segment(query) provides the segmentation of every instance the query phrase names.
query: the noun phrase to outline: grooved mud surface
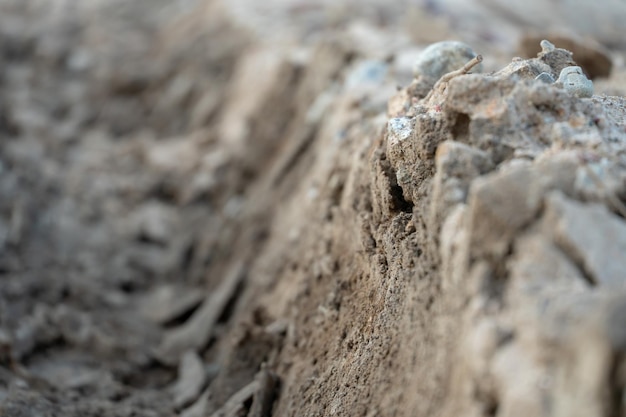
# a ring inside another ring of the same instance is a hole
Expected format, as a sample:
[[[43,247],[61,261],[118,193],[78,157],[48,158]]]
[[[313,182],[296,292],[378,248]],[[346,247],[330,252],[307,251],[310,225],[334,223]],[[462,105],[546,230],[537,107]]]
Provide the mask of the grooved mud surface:
[[[556,46],[527,59],[515,58],[512,49],[525,29],[519,21],[535,4],[497,16],[510,25],[495,37],[473,25],[485,3],[460,24],[448,1],[387,5],[382,2],[273,1],[265,5],[243,1],[95,2],[2,0],[0,4],[0,415],[5,416],[481,416],[625,416],[626,350],[626,90],[623,47],[608,27],[581,26],[586,40],[561,32],[572,52]],[[481,66],[441,81],[414,73],[414,62],[430,41],[461,38],[485,58]],[[563,67],[594,62],[595,96],[586,99],[569,95],[564,86],[535,79],[543,72],[557,80]],[[563,12],[555,22],[566,26],[573,18]]]

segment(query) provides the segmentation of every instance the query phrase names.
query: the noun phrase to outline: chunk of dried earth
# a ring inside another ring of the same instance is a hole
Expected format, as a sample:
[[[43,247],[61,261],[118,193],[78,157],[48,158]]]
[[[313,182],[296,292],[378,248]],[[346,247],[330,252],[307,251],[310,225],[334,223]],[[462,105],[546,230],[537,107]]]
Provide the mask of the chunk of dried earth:
[[[417,49],[401,31],[406,5],[373,0],[328,11],[321,3],[220,1],[111,3],[0,1],[0,331],[0,415],[127,416],[304,416],[624,416],[626,285],[624,203],[626,196],[626,99],[612,96],[576,97],[557,84],[535,79],[556,80],[564,68],[580,65],[577,54],[545,43],[537,57],[499,64],[488,50],[479,50],[491,72],[441,76],[466,64],[475,54],[463,46],[455,61],[440,62],[441,55],[420,58],[420,79],[397,91],[394,77],[411,73],[405,61],[391,59]],[[470,33],[467,39],[489,39],[489,32]],[[623,61],[613,61],[618,74]]]

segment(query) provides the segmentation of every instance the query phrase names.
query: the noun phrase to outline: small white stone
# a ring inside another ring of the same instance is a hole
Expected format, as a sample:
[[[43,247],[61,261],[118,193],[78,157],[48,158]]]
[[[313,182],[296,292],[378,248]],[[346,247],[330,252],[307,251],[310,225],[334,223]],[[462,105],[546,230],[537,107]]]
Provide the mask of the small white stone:
[[[413,129],[411,118],[405,117],[400,117],[398,118],[393,118],[389,120],[387,128],[389,140],[390,145],[394,145],[410,137]]]
[[[577,97],[584,98],[592,97],[593,93],[593,82],[587,78],[580,67],[576,66],[571,66],[563,68],[558,78],[557,83],[563,86],[563,87],[568,93]]]

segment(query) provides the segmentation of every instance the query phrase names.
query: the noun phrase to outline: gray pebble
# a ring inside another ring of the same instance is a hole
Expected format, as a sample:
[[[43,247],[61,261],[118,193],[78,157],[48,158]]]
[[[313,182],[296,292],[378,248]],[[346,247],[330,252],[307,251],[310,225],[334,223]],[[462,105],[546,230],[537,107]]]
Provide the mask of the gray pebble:
[[[456,41],[443,41],[431,45],[424,49],[415,62],[413,70],[415,78],[424,77],[434,80],[438,80],[442,76],[452,71],[459,69],[477,55],[471,47],[464,43]],[[482,63],[473,68],[475,72],[482,72]]]
[[[557,84],[559,84],[569,93],[577,97],[584,98],[592,97],[593,93],[593,82],[587,78],[580,67],[576,66],[564,67],[557,80]]]

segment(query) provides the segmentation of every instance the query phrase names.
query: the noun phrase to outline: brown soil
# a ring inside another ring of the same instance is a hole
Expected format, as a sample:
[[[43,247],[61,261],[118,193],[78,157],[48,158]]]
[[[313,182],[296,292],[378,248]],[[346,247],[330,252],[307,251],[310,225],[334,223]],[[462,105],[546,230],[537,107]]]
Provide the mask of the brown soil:
[[[527,59],[513,58],[514,39],[505,44],[468,22],[460,24],[434,1],[420,8],[399,1],[393,8],[383,1],[347,2],[331,7],[322,2],[274,1],[262,4],[239,1],[32,2],[1,0],[0,5],[0,415],[5,416],[508,416],[626,416],[626,332],[626,207],[626,82],[622,47],[604,31],[595,41],[559,33],[573,54],[560,48]],[[462,74],[439,83],[412,77],[412,62],[427,43],[446,38],[466,39],[485,57],[483,74]],[[577,61],[593,73],[596,96],[575,98],[558,86],[534,80],[543,71],[557,78],[561,69]],[[526,51],[534,33],[519,42]]]

